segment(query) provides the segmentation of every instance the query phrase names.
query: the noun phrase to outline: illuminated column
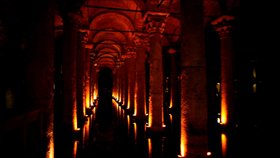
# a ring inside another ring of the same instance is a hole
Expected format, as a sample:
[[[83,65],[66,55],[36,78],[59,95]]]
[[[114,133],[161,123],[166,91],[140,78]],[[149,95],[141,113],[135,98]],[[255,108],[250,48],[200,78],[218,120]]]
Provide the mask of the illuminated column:
[[[232,51],[231,32],[232,28],[231,24],[234,19],[234,17],[230,16],[222,16],[215,20],[211,23],[219,35],[220,39],[220,51],[221,67],[220,72],[221,70],[221,124],[227,124],[233,122],[232,118],[231,113],[233,113],[233,109],[234,103],[233,104],[234,96],[234,88],[233,67],[233,55]]]
[[[9,157],[13,157],[13,155],[18,155],[19,151],[24,151],[24,153],[20,152],[21,157],[28,157],[27,155],[35,157],[39,157],[54,158],[54,126],[56,122],[54,122],[54,95],[56,88],[60,88],[54,82],[54,72],[56,72],[54,65],[57,53],[54,49],[54,20],[53,18],[55,14],[54,0],[44,0],[39,3],[24,2],[24,7],[28,11],[34,12],[35,16],[31,18],[26,14],[18,13],[22,15],[14,14],[17,16],[9,15],[9,20],[1,21],[2,18],[6,15],[5,10],[9,13],[11,10],[1,2],[0,28],[0,40],[1,66],[1,77],[0,82],[6,81],[5,77],[10,77],[14,87],[19,93],[15,93],[12,99],[16,102],[15,107],[20,109],[14,110],[20,112],[24,116],[31,112],[36,114],[38,110],[38,116],[33,117],[28,120],[29,117],[24,117],[14,123],[1,124],[1,134],[0,138],[1,150],[1,157],[5,157],[5,153],[9,153]],[[12,153],[7,150],[3,154],[3,150],[8,149],[2,146],[7,144],[13,143],[14,149],[18,149]],[[21,26],[22,29],[13,29],[17,26],[11,25],[5,25],[10,23],[14,24],[13,20],[20,22],[24,22]],[[1,110],[3,105],[2,90],[4,90],[2,82],[0,88],[1,99],[0,103]],[[8,48],[7,55],[12,58],[6,58],[5,51],[5,45]],[[17,116],[14,115],[8,119],[17,120]],[[14,3],[15,7],[22,7],[20,3]],[[11,131],[24,132],[20,134],[11,133]],[[4,82],[4,87],[9,87],[10,85]],[[11,30],[16,36],[10,35]],[[35,133],[39,133],[38,137],[33,135]],[[39,143],[35,146],[30,144],[35,143]],[[21,121],[26,123],[18,125]],[[7,75],[5,75],[6,70],[9,70]],[[18,97],[17,94],[20,96],[24,96],[24,98]],[[20,146],[23,150],[16,148]],[[5,114],[5,112],[1,111],[1,114]],[[34,8],[40,8],[40,11],[36,9]],[[1,121],[5,122],[6,118]],[[20,65],[20,63],[24,63],[24,65]],[[18,143],[14,141],[18,139]],[[33,151],[37,149],[37,153]],[[15,9],[13,12],[16,13]],[[1,6],[6,7],[6,9]]]
[[[117,68],[117,99],[119,103],[121,99],[120,98],[121,94],[120,96],[120,82],[121,78],[119,77],[121,77],[120,73],[121,75],[120,67],[120,63],[118,63]]]
[[[207,103],[206,80],[206,65],[205,61],[204,38],[204,31],[203,0],[181,0],[182,14],[182,35],[180,57],[180,62],[181,66],[180,71],[180,95],[181,105],[180,114],[181,118],[180,151],[180,156],[183,157],[193,158],[198,157],[206,157],[208,148],[207,125]]]
[[[128,80],[128,96],[127,101],[128,101],[126,109],[130,112],[134,112],[132,111],[134,108],[134,101],[135,87],[136,71],[135,73],[136,63],[136,56],[135,52],[127,52],[126,54],[127,57],[126,62],[127,66]]]
[[[126,74],[125,69],[125,65],[123,60],[122,63],[122,64],[120,68],[121,70],[121,87],[120,85],[121,91],[121,105],[124,106],[125,104],[125,87],[126,89],[125,84],[126,76],[125,72]]]
[[[93,45],[91,44],[86,44],[85,47],[86,48],[85,55],[85,71],[84,78],[85,76],[84,89],[84,94],[85,98],[84,103],[85,101],[85,107],[88,108],[90,107],[90,65],[91,67],[90,60],[90,54],[91,50],[93,47]]]
[[[77,24],[78,20],[76,16],[77,15],[68,15],[64,20],[64,45],[63,55],[62,62],[62,69],[63,89],[63,93],[64,97],[63,101],[64,105],[63,112],[63,125],[65,126],[60,128],[64,130],[66,131],[64,132],[71,132],[76,129],[77,129],[77,125],[76,92],[76,62],[77,50],[78,28],[77,30],[78,25]],[[65,133],[66,136],[70,133]]]
[[[97,64],[92,61],[91,62],[91,86],[90,84],[91,88],[91,102],[93,102],[97,97],[97,91],[96,87],[97,79]]]
[[[147,38],[141,34],[136,34],[135,38],[136,50],[136,62],[137,60],[136,67],[136,75],[135,94],[135,102],[134,116],[136,116],[136,119],[143,120],[141,121],[145,120],[146,114],[146,73],[145,64],[147,56],[146,54]]]
[[[124,77],[123,82],[123,105],[125,109],[127,107],[128,97],[128,66],[129,66],[127,62],[125,61],[123,66],[124,70],[122,71],[124,71],[123,76]],[[128,51],[126,54],[129,53]]]
[[[146,30],[149,34],[150,46],[150,59],[149,57],[150,65],[150,79],[149,83],[150,85],[150,89],[149,94],[150,92],[149,114],[149,120],[148,125],[151,131],[162,131],[164,122],[163,121],[163,72],[162,57],[161,34],[163,32],[165,24],[165,21],[168,15],[169,14],[163,13],[147,12],[145,16],[146,24]]]
[[[85,44],[87,41],[87,31],[81,30],[79,30],[79,50],[77,54],[77,80],[76,78],[77,84],[77,93],[76,91],[77,99],[77,109],[78,123],[78,127],[81,128],[82,128],[84,121],[84,117],[86,113],[85,109],[84,100],[84,90],[83,86],[85,69],[85,59],[86,51]]]
[[[172,48],[171,47],[168,51],[170,59],[170,63],[171,69],[170,67],[171,72],[170,75],[170,101],[169,108],[172,109],[177,109],[176,99],[177,93],[177,75],[176,62],[176,58],[175,56],[176,50]]]

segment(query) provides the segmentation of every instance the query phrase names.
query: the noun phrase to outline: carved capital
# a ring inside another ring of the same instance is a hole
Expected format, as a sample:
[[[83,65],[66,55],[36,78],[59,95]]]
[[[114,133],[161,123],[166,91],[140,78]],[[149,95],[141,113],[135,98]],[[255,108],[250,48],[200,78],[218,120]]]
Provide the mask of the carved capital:
[[[149,39],[147,35],[147,34],[140,33],[136,33],[134,37],[134,42],[136,47],[145,47],[149,46]]]
[[[234,17],[232,16],[225,15],[223,16],[222,16],[211,22],[212,25],[216,31],[219,35],[221,39],[230,37],[233,26]]]
[[[79,39],[80,43],[81,43],[85,46],[86,43],[88,43],[89,37],[89,30],[81,29],[79,31]]]
[[[126,48],[125,46],[126,52],[126,53],[122,55],[121,56],[122,59],[132,58],[136,58],[136,47],[134,46],[127,46]]]
[[[150,34],[159,33],[163,33],[165,26],[167,17],[169,16],[169,13],[150,12],[147,12],[145,15],[144,20],[145,18],[145,27],[146,31]]]

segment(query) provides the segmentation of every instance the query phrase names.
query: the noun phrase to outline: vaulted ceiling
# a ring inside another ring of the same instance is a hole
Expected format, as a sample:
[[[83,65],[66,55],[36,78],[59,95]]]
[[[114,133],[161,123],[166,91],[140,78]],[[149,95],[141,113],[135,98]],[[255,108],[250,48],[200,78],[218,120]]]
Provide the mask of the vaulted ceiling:
[[[72,8],[80,8],[75,12],[79,14],[80,28],[88,30],[88,43],[93,44],[93,48],[91,51],[91,58],[95,64],[100,67],[108,67],[112,68],[119,64],[124,58],[125,53],[130,52],[134,45],[135,37],[136,33],[146,34],[144,25],[145,19],[145,15],[148,11],[169,13],[166,23],[165,29],[163,33],[163,44],[166,45],[178,42],[180,39],[181,26],[180,21],[181,16],[180,11],[180,0],[70,0],[76,2]],[[220,14],[221,10],[221,1],[217,0],[204,0],[205,9],[204,10],[205,17],[211,17]],[[55,23],[56,27],[63,26],[63,21],[61,15],[57,14]],[[67,11],[67,7],[71,9],[68,5],[62,4],[63,7],[68,6],[65,8],[61,8]],[[228,0],[228,2],[233,3],[240,0]],[[59,1],[67,3],[65,2],[67,1],[61,0]]]

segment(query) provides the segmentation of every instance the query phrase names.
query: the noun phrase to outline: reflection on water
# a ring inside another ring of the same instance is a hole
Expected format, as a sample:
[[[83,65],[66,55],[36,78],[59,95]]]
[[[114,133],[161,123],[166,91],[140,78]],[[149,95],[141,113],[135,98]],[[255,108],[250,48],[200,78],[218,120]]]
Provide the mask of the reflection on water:
[[[227,137],[225,133],[221,133],[221,143],[222,153],[222,157],[225,158],[226,157],[227,149]]]
[[[107,157],[124,158],[176,158],[186,156],[180,153],[186,153],[185,148],[181,148],[180,145],[182,140],[180,136],[180,122],[175,114],[167,114],[168,119],[166,122],[165,132],[150,134],[146,132],[147,125],[147,121],[141,121],[136,119],[125,111],[128,109],[122,108],[114,99],[112,103],[112,119],[110,119],[111,123],[107,122],[107,126],[100,126],[100,120],[94,118],[99,115],[97,110],[93,107],[93,115],[89,116],[87,121],[85,122],[82,133],[81,140],[77,140],[73,141],[73,158],[91,158],[93,157],[98,158],[100,154],[102,158]],[[229,153],[229,142],[232,142],[226,132],[220,132],[218,137],[217,146],[218,150],[211,150],[204,155],[208,157],[223,158],[228,157]],[[188,142],[185,139],[183,143]]]

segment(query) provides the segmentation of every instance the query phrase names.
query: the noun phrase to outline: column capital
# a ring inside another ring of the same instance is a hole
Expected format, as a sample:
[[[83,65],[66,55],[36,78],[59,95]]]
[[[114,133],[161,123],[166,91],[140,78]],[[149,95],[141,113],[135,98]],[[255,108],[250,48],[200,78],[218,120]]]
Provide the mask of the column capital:
[[[88,35],[89,37],[89,30],[84,29],[80,29],[78,30],[79,36],[79,41],[82,45],[84,48],[89,48],[90,49],[94,46],[91,44],[92,45],[88,44],[87,44],[89,39]]]
[[[169,15],[169,13],[153,12],[150,11],[146,12],[146,13],[144,17],[145,23],[145,27],[146,31],[150,34],[159,33],[163,33],[165,26],[166,20]]]
[[[125,47],[126,52],[124,53],[126,54],[121,55],[122,60],[123,59],[132,58],[136,58],[136,47],[134,46],[129,46]]]
[[[221,39],[225,38],[230,37],[230,34],[232,30],[233,24],[233,22],[235,18],[232,16],[226,15],[224,15],[220,17],[211,22],[211,24],[216,31],[219,35]]]
[[[149,46],[149,39],[147,34],[141,33],[135,33],[134,38],[134,43],[136,47],[142,47]]]

